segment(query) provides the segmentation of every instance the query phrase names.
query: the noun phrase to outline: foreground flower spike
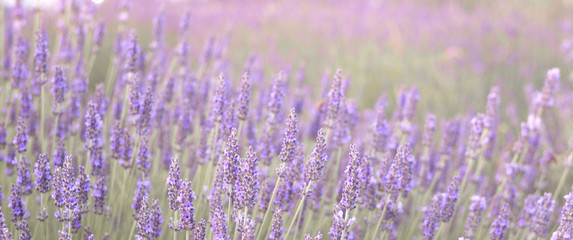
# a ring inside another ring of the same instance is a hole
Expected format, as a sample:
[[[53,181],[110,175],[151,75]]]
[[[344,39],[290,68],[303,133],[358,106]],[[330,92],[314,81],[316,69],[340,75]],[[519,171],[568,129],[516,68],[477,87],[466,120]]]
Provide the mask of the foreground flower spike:
[[[314,181],[318,180],[321,176],[327,160],[328,158],[326,151],[326,141],[325,137],[326,133],[323,129],[319,129],[316,139],[316,143],[315,147],[310,156],[306,164],[305,169],[305,179],[308,183],[308,181]]]
[[[280,240],[283,238],[281,237],[284,232],[284,230],[282,226],[283,225],[282,216],[282,209],[277,207],[274,212],[273,217],[271,231],[268,237],[268,239],[273,240]]]
[[[228,239],[227,230],[227,223],[226,225],[227,216],[223,210],[223,207],[221,202],[216,200],[213,201],[215,201],[211,206],[210,214],[210,218],[211,230],[213,234],[213,239],[222,240],[226,240]]]
[[[20,230],[22,231],[19,237],[20,240],[32,240],[32,234],[30,231],[27,220],[23,220],[19,227]]]
[[[561,217],[560,224],[556,231],[552,234],[551,240],[563,240],[572,238],[571,233],[573,229],[573,193],[569,193],[568,195],[564,196],[565,200],[564,206],[561,211]]]
[[[460,177],[458,176],[454,176],[456,177],[453,177],[449,185],[445,200],[447,200],[439,207],[441,208],[440,219],[443,222],[449,222],[452,218],[454,216],[455,206],[457,202],[458,198],[458,194],[460,181]]]
[[[94,189],[92,193],[92,195],[94,198],[94,206],[93,210],[95,214],[101,215],[104,213],[105,207],[105,200],[107,196],[108,187],[106,186],[107,176],[103,175],[99,175],[94,185]]]
[[[414,159],[411,148],[409,144],[406,144],[399,147],[394,160],[387,175],[385,176],[386,190],[387,193],[391,194],[403,192],[409,192],[410,185],[412,178],[412,167],[414,163]]]
[[[258,162],[258,158],[256,152],[252,146],[250,146],[246,154],[246,158],[241,162],[240,171],[240,178],[238,191],[235,208],[240,209],[244,207],[253,208],[255,205],[260,185],[258,181],[259,177]]]
[[[424,218],[422,222],[421,228],[423,236],[421,239],[426,240],[430,240],[434,239],[435,234],[438,229],[440,221],[440,210],[441,212],[440,205],[443,201],[446,195],[438,193],[434,196],[430,205],[425,207],[422,209],[424,213]]]
[[[552,195],[549,193],[545,193],[542,197],[538,199],[536,204],[535,211],[531,224],[531,228],[535,234],[539,237],[545,237],[549,229],[549,225],[551,221],[551,216],[553,212],[555,203],[552,199]]]
[[[490,239],[493,240],[501,240],[506,239],[506,232],[509,227],[510,221],[510,213],[509,204],[505,202],[504,201],[499,212],[492,224],[492,228],[490,232]]]
[[[18,227],[21,222],[27,215],[28,213],[26,212],[25,203],[22,198],[21,193],[19,186],[15,185],[12,185],[11,192],[9,199],[8,207],[11,209],[10,211],[12,218],[12,220]]]
[[[364,173],[361,164],[360,154],[357,150],[355,145],[353,143],[350,147],[349,160],[345,171],[346,177],[343,187],[342,197],[340,201],[340,207],[344,210],[346,214],[350,214],[348,212],[356,207],[356,203],[360,194],[360,188]]]
[[[150,214],[149,209],[148,196],[146,195],[142,198],[141,198],[139,203],[140,207],[136,213],[137,215],[137,224],[138,233],[136,237],[137,238],[145,239],[149,239],[151,237],[150,235],[152,231],[152,229],[150,229]]]
[[[172,157],[171,162],[169,169],[169,175],[167,179],[168,190],[168,194],[169,206],[172,211],[176,211],[180,209],[179,208],[180,204],[178,200],[178,196],[181,186],[180,167],[179,169],[178,163],[179,159],[177,158],[173,158]]]
[[[34,52],[35,69],[34,69],[36,74],[44,75],[48,72],[48,68],[47,66],[49,54],[49,49],[47,35],[45,34],[41,31],[37,31],[35,35],[35,54]]]
[[[162,213],[161,209],[159,205],[159,201],[156,199],[157,200],[153,200],[150,212],[150,216],[149,221],[151,225],[151,233],[149,233],[150,237],[153,238],[159,238],[159,237],[162,233],[162,228],[163,220]]]
[[[296,149],[297,141],[297,132],[298,134],[297,121],[296,112],[294,108],[292,108],[286,122],[286,125],[283,136],[282,148],[278,157],[279,160],[284,163],[292,161],[294,158]]]
[[[33,182],[31,177],[29,168],[29,164],[26,160],[26,158],[22,155],[18,164],[18,174],[16,182],[18,186],[19,186],[21,190],[21,194],[26,196],[31,194],[33,189]]]
[[[465,224],[464,236],[468,238],[473,239],[478,228],[481,222],[483,212],[485,211],[487,207],[485,198],[477,195],[471,196],[471,203],[469,209],[469,214]]]
[[[181,218],[178,227],[178,231],[193,231],[195,227],[195,222],[194,218],[195,216],[194,211],[195,213],[195,208],[193,205],[193,201],[196,199],[194,191],[191,188],[191,182],[186,179],[182,183],[178,198],[180,205],[179,209]]]
[[[222,124],[224,108],[226,91],[227,85],[226,81],[223,75],[221,73],[218,79],[216,89],[214,94],[213,97],[212,109],[209,117],[211,122],[212,121],[219,124]]]
[[[51,169],[48,157],[44,154],[40,154],[35,164],[34,165],[34,174],[36,177],[36,182],[35,187],[38,192],[42,193],[46,193],[50,191],[51,189],[51,184],[52,178]]]
[[[201,219],[197,225],[197,227],[195,228],[193,236],[194,236],[193,240],[205,240],[206,238],[206,223],[205,219]]]

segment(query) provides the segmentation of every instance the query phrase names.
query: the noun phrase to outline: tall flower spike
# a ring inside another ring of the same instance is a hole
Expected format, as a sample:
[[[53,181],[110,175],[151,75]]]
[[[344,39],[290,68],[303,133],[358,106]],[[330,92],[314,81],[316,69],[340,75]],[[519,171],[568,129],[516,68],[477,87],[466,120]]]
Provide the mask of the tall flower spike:
[[[46,34],[42,33],[41,31],[37,31],[36,34],[35,50],[34,57],[35,65],[35,70],[36,74],[46,74],[47,72],[47,64],[49,55],[48,50],[48,42]]]
[[[284,232],[284,230],[282,226],[283,225],[282,216],[282,209],[277,207],[273,215],[272,225],[270,234],[269,235],[268,239],[273,240],[282,240],[282,237],[281,237]]]
[[[138,169],[146,176],[148,175],[148,172],[151,166],[149,161],[150,155],[149,151],[148,144],[147,136],[143,135],[145,136],[140,137],[140,141],[138,150],[137,155],[137,161],[136,159]]]
[[[439,193],[433,196],[432,203],[428,206],[423,208],[424,218],[421,227],[422,233],[423,235],[422,240],[433,240],[435,232],[438,230],[440,219],[439,221],[440,213],[440,205],[446,195]]]
[[[178,201],[180,205],[179,209],[181,217],[180,221],[178,225],[180,231],[190,231],[194,230],[195,226],[194,213],[195,209],[192,202],[196,199],[194,191],[191,188],[191,182],[186,179],[182,182],[180,193],[179,191]]]
[[[244,206],[251,208],[254,207],[257,196],[259,190],[259,186],[258,179],[259,181],[258,162],[258,158],[256,152],[252,146],[250,146],[246,154],[246,158],[241,164],[241,172],[239,190],[241,193],[237,199],[237,209],[240,209]]]
[[[342,194],[342,198],[340,201],[340,208],[346,212],[351,210],[355,208],[357,200],[360,194],[360,189],[363,178],[363,168],[361,167],[361,163],[360,154],[356,148],[356,147],[353,143],[350,147],[349,160],[345,171],[346,177],[343,187]]]
[[[509,227],[510,221],[510,211],[509,206],[510,205],[505,202],[503,202],[500,211],[495,219],[492,224],[492,229],[490,232],[490,239],[493,240],[502,240],[506,238],[506,232]]]
[[[486,198],[477,195],[471,196],[471,203],[469,207],[469,214],[465,224],[464,236],[468,238],[473,239],[478,228],[481,222],[482,215],[487,207],[486,202]]]
[[[327,123],[327,127],[333,129],[336,124],[336,120],[338,119],[341,106],[341,99],[343,95],[342,82],[341,70],[339,68],[335,73],[328,95],[328,102]]]
[[[460,177],[458,176],[454,176],[456,177],[453,177],[449,185],[445,200],[445,201],[440,208],[441,208],[440,219],[442,222],[449,222],[452,218],[454,216],[455,206],[457,202],[458,198],[458,194],[460,181]]]
[[[211,207],[210,216],[211,231],[213,232],[213,239],[221,240],[225,240],[228,239],[227,230],[227,226],[226,221],[227,217],[224,211],[223,210],[222,203],[219,201],[215,201],[213,206]]]
[[[19,116],[18,121],[17,130],[16,135],[13,141],[13,144],[18,147],[17,148],[18,153],[23,154],[27,149],[28,136],[27,134],[25,120]]]
[[[389,171],[385,177],[386,187],[386,192],[390,194],[403,191],[408,193],[409,188],[412,178],[412,167],[414,163],[414,159],[410,145],[406,144],[399,147],[394,160],[391,166]]]
[[[128,45],[126,51],[127,49],[127,69],[131,74],[135,74],[137,70],[138,62],[139,49],[137,36],[134,29],[133,28],[130,32]]]
[[[21,194],[26,196],[27,195],[31,194],[33,189],[33,182],[30,173],[29,164],[26,160],[26,158],[22,155],[19,162],[18,167],[17,185],[20,187],[21,193]]]
[[[568,195],[564,196],[565,200],[564,206],[561,211],[561,217],[560,224],[557,230],[553,234],[551,240],[563,240],[571,238],[571,232],[573,229],[573,193],[569,193]]]
[[[390,135],[389,125],[387,121],[385,116],[386,106],[387,105],[385,96],[381,96],[378,100],[376,104],[376,120],[373,127],[373,133],[372,145],[374,149],[378,152],[382,152],[385,150],[386,142],[387,137]]]
[[[66,92],[68,89],[68,84],[62,69],[59,65],[55,68],[55,72],[54,74],[52,91],[54,95],[55,102],[58,104],[62,104],[65,100],[65,96]],[[56,112],[60,109],[55,109]]]
[[[19,227],[20,230],[22,231],[19,237],[19,240],[32,240],[32,234],[31,234],[27,220],[23,220]]]
[[[82,213],[89,212],[88,208],[89,194],[91,190],[91,181],[90,177],[86,171],[84,166],[80,165],[78,169],[78,176],[76,179],[76,183],[78,202],[80,205]]]
[[[149,212],[150,214],[149,209],[148,197],[149,196],[145,195],[140,200],[138,205],[140,205],[140,209],[136,212],[137,218],[137,224],[136,224],[138,231],[138,237],[141,239],[149,239],[149,233],[151,233],[149,218],[150,220]]]
[[[195,228],[193,236],[194,236],[193,240],[206,240],[206,221],[203,219],[202,218],[199,222],[197,227]]]
[[[137,130],[140,135],[144,135],[148,133],[151,119],[151,115],[154,99],[153,92],[151,88],[147,88],[143,102],[143,104],[140,109],[140,116],[138,124],[138,128]]]
[[[213,96],[213,102],[211,114],[210,116],[211,120],[217,123],[221,124],[223,119],[223,114],[225,101],[226,89],[227,88],[226,84],[227,84],[223,74],[220,74],[219,77],[214,95]]]
[[[12,216],[12,220],[17,226],[28,214],[25,208],[25,203],[22,198],[20,188],[16,185],[12,185],[11,194],[10,198],[9,196],[9,201],[8,206],[11,210],[10,212]]]
[[[545,80],[544,83],[541,95],[541,105],[545,107],[548,107],[553,106],[554,102],[554,94],[558,87],[560,78],[560,70],[557,68],[552,68],[547,71],[547,75]]]
[[[244,73],[243,76],[241,84],[241,89],[238,98],[238,102],[239,104],[237,110],[237,118],[242,121],[246,121],[248,116],[250,100],[251,96],[251,86],[248,73]]]
[[[229,135],[224,153],[223,171],[224,181],[228,186],[232,187],[238,177],[240,164],[238,152],[239,148],[237,136],[237,131],[234,127]],[[230,196],[233,194],[229,192]]]
[[[178,163],[179,159],[177,158],[173,158],[172,157],[170,166],[169,175],[167,179],[168,190],[168,194],[169,206],[171,210],[175,211],[179,210],[180,205],[177,198],[178,198],[178,194],[180,190],[181,186],[180,167],[179,169]]]
[[[96,181],[94,185],[94,189],[92,193],[92,195],[94,198],[94,207],[93,212],[101,216],[104,212],[105,205],[105,201],[107,194],[107,190],[108,190],[106,185],[107,177],[104,175],[98,175]]]
[[[283,104],[283,100],[285,93],[284,86],[285,88],[286,83],[285,74],[281,71],[276,78],[274,82],[271,90],[270,97],[268,104],[269,110],[271,113],[270,117],[270,121],[274,123],[276,120],[276,118],[281,109]]]
[[[481,114],[478,114],[478,115],[471,119],[471,128],[470,135],[468,141],[468,150],[466,150],[466,156],[470,159],[476,160],[479,156],[482,145],[481,138],[484,127],[485,115]]]
[[[310,156],[306,164],[305,169],[305,181],[314,181],[319,179],[322,174],[324,168],[328,157],[326,151],[326,141],[325,137],[326,133],[323,129],[319,129],[317,134],[315,147]]]
[[[134,210],[133,216],[137,221],[142,211],[142,203],[143,199],[147,198],[149,194],[151,186],[149,179],[144,179],[140,178],[137,182],[137,186],[135,191],[134,194],[133,201],[132,205],[131,205]]]
[[[535,211],[531,224],[531,228],[535,234],[539,237],[545,237],[549,229],[551,221],[551,216],[553,212],[555,203],[552,199],[551,193],[545,193],[542,197],[537,200]]]
[[[291,107],[290,113],[287,119],[283,137],[282,147],[278,159],[283,163],[292,161],[294,159],[296,150],[298,129],[297,126],[297,118],[295,109]]]
[[[158,202],[160,202],[157,200],[153,200],[150,213],[150,221],[152,233],[151,231],[150,236],[153,238],[157,238],[161,235],[162,231],[162,227],[161,226],[163,222],[162,212]]]

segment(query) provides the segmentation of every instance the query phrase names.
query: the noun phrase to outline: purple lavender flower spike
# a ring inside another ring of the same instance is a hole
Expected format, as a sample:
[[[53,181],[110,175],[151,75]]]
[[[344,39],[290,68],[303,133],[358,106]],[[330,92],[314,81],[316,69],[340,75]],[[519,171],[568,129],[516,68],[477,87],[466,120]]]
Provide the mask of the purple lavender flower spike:
[[[573,229],[573,193],[569,193],[568,195],[564,196],[565,202],[560,214],[561,218],[559,226],[556,231],[552,234],[551,240],[563,240],[572,238],[571,233]]]
[[[124,132],[120,125],[119,121],[116,120],[111,131],[110,142],[111,158],[116,159],[120,159],[120,158],[123,154],[123,146],[124,144],[123,139],[124,141],[123,136]]]
[[[135,74],[137,70],[138,62],[139,49],[137,36],[134,29],[132,29],[129,35],[129,39],[127,47],[127,62],[126,69],[129,73],[134,74]]]
[[[454,216],[455,206],[457,202],[458,198],[458,194],[460,181],[460,177],[458,176],[454,176],[456,177],[453,177],[449,185],[445,200],[445,201],[440,207],[440,220],[443,222],[449,222],[452,218]]]
[[[344,94],[342,87],[342,78],[340,68],[336,72],[332,81],[330,89],[328,93],[328,102],[327,123],[327,127],[333,129],[336,124],[337,119],[338,121],[339,114],[341,107],[341,99]]]
[[[139,215],[142,211],[142,203],[143,199],[148,197],[151,188],[151,184],[149,180],[150,179],[144,179],[140,178],[137,182],[137,186],[135,191],[134,193],[133,202],[131,206],[134,210],[133,216],[137,221],[139,216]]]
[[[94,53],[98,53],[103,43],[104,38],[106,31],[105,22],[102,21],[96,24],[93,35],[93,40],[94,46],[93,51]]]
[[[347,212],[355,208],[360,192],[361,181],[363,180],[363,169],[361,165],[360,153],[357,151],[356,147],[353,143],[350,147],[349,160],[345,171],[346,177],[343,187],[342,198],[340,201],[340,208]]]
[[[495,219],[492,224],[492,229],[490,232],[490,239],[493,240],[502,240],[506,238],[506,232],[509,227],[510,221],[510,211],[509,206],[510,205],[505,202],[503,202],[502,206],[499,213]]]
[[[319,129],[317,134],[315,147],[311,154],[307,163],[305,167],[305,181],[311,181],[309,180],[315,181],[319,179],[322,174],[324,168],[328,157],[326,151],[326,141],[325,137],[326,133],[323,129]]]
[[[12,240],[12,235],[9,230],[7,224],[6,226],[6,221],[3,213],[0,212],[0,239],[7,240]],[[1,206],[0,209],[1,211]]]
[[[223,207],[221,202],[215,200],[213,204],[215,205],[211,207],[210,216],[211,231],[213,232],[213,239],[220,240],[228,240],[229,238],[227,234],[227,226],[226,221],[227,217],[224,211],[223,212]]]
[[[246,159],[241,163],[240,170],[240,179],[239,186],[237,190],[239,193],[237,197],[236,202],[235,208],[240,209],[244,207],[248,207],[250,208],[254,207],[259,189],[259,182],[258,184],[259,177],[258,162],[258,158],[254,149],[251,145],[246,154]]]
[[[206,221],[203,219],[201,219],[198,224],[194,231],[194,235],[193,233],[194,238],[192,239],[197,240],[206,240]]]
[[[19,187],[20,187],[21,193],[22,195],[26,196],[32,193],[34,187],[33,185],[33,181],[30,174],[29,164],[26,160],[26,158],[22,155],[20,160],[18,164],[18,176],[16,182]]]
[[[240,93],[238,97],[238,102],[239,104],[237,110],[237,118],[242,121],[246,121],[248,116],[250,100],[251,96],[251,86],[248,73],[244,73],[243,76],[241,84],[241,88]]]
[[[213,96],[213,100],[212,109],[209,117],[211,122],[212,121],[221,124],[223,119],[223,115],[225,100],[226,93],[227,83],[222,73],[219,77],[214,95]]]
[[[9,201],[8,206],[11,210],[10,212],[12,216],[12,221],[18,226],[21,221],[25,219],[28,214],[26,211],[25,207],[25,203],[22,199],[20,187],[16,185],[12,185],[11,194],[10,198],[9,196]]]
[[[294,159],[296,144],[297,146],[297,136],[298,132],[296,112],[294,108],[292,108],[286,122],[286,126],[284,132],[282,146],[281,150],[278,157],[279,160],[284,163],[292,161]]]
[[[406,144],[399,147],[394,160],[387,175],[385,176],[386,190],[387,193],[391,194],[404,191],[405,193],[409,192],[409,188],[412,180],[412,167],[414,163],[414,159],[410,145]]]
[[[18,227],[22,232],[20,233],[19,240],[32,240],[32,235],[29,228],[27,220],[23,220],[19,227]]]
[[[137,218],[137,224],[136,224],[138,231],[137,237],[141,238],[142,239],[149,239],[151,235],[149,235],[152,231],[152,229],[150,229],[150,221],[148,197],[146,193],[139,201],[138,205],[140,206],[140,207],[135,214],[136,214]]]
[[[150,213],[150,220],[151,228],[152,232],[150,234],[151,238],[159,238],[159,237],[162,233],[162,228],[161,226],[163,222],[162,212],[158,200],[153,200]]]
[[[438,194],[434,195],[432,202],[429,206],[423,208],[424,218],[421,226],[422,230],[423,237],[420,239],[427,240],[433,240],[435,233],[438,229],[440,221],[440,205],[443,201],[446,195],[438,193]]]
[[[151,88],[147,88],[145,94],[143,102],[143,104],[140,109],[140,116],[138,120],[138,126],[137,130],[140,135],[145,135],[148,133],[151,120],[151,114],[153,106],[154,98],[153,93]]]
[[[486,202],[486,198],[477,195],[471,196],[471,203],[469,207],[469,214],[465,224],[464,236],[468,238],[473,239],[475,235],[476,231],[479,226],[481,222],[482,215],[487,207]]]
[[[62,69],[59,65],[55,68],[55,72],[54,74],[52,91],[54,95],[55,102],[58,104],[62,104],[65,100],[66,91],[68,90],[68,84]],[[56,114],[58,110],[59,109],[55,109]]]
[[[47,66],[49,54],[48,43],[47,35],[40,31],[36,31],[36,37],[35,48],[36,50],[34,54],[34,58],[35,64],[34,62],[35,70],[36,74],[45,74],[49,71]]]
[[[238,177],[240,165],[239,155],[238,154],[239,148],[237,136],[237,131],[234,127],[229,135],[224,153],[223,171],[224,181],[226,185],[232,188],[235,182]],[[229,196],[233,196],[233,192],[228,192]]]
[[[276,78],[272,86],[271,92],[270,94],[270,98],[268,102],[268,107],[271,114],[269,120],[273,123],[277,120],[277,116],[282,108],[284,96],[285,96],[285,91],[284,89],[286,84],[286,80],[285,73],[281,71]]]
[[[96,181],[94,185],[94,189],[92,193],[92,195],[94,198],[94,206],[93,210],[95,214],[101,215],[104,213],[105,205],[105,201],[107,194],[107,185],[106,187],[107,176],[103,175],[98,175]]]
[[[553,106],[554,102],[554,94],[557,89],[559,85],[560,75],[560,70],[557,68],[552,68],[547,71],[547,75],[545,80],[544,83],[541,95],[541,100],[540,102],[542,106],[547,107]]]
[[[182,182],[180,193],[179,191],[178,201],[180,205],[179,209],[181,216],[180,222],[178,224],[178,231],[193,231],[195,227],[194,213],[195,209],[192,202],[196,199],[194,191],[191,188],[191,182],[186,179]]]
[[[148,145],[147,135],[146,137],[145,135],[141,137],[137,154],[137,158],[136,160],[138,169],[146,176],[148,175],[149,170],[151,166],[149,161],[150,155]]]
[[[305,234],[304,239],[305,240],[322,240],[322,236],[321,232],[318,232],[316,236],[313,239],[309,234]]]
[[[54,149],[53,162],[54,166],[62,166],[62,165],[67,154],[66,155],[65,147],[65,143],[63,140],[59,140],[57,144],[55,151]]]
[[[18,121],[16,136],[14,137],[13,144],[18,147],[17,148],[18,153],[23,154],[27,149],[28,136],[27,134],[25,120],[19,116]]]
[[[168,188],[168,192],[169,206],[171,210],[175,211],[179,210],[180,205],[177,198],[178,198],[178,194],[181,188],[181,179],[180,174],[181,176],[180,169],[178,163],[179,159],[177,158],[173,158],[172,157],[171,162],[169,169],[169,175],[167,179]]]
[[[271,231],[269,235],[268,239],[273,240],[283,240],[282,236],[285,230],[283,229],[282,224],[283,226],[282,216],[282,212],[281,208],[276,208],[274,213],[273,216]]]
[[[537,200],[535,211],[531,224],[531,228],[535,234],[539,237],[545,237],[549,229],[551,221],[551,216],[553,212],[554,208],[555,202],[552,198],[551,193],[545,193],[542,197]]]
[[[90,177],[87,173],[84,166],[80,165],[78,169],[78,176],[76,179],[76,185],[77,191],[78,203],[82,209],[81,208],[82,213],[84,213],[88,212],[88,209],[89,193],[91,190],[91,181]]]

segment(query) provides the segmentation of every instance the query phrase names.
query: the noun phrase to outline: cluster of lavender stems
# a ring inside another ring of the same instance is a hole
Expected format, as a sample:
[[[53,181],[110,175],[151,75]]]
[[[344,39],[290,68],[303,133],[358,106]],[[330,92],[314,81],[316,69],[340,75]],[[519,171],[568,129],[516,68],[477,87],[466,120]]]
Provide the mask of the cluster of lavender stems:
[[[571,94],[570,90],[560,88],[560,69],[548,69],[541,90],[530,92],[527,115],[516,127],[501,118],[502,88],[494,86],[484,100],[484,108],[448,119],[417,108],[424,96],[416,86],[401,86],[396,97],[395,107],[391,108],[386,95],[382,92],[374,106],[361,108],[348,90],[353,81],[340,70],[329,72],[321,85],[305,76],[306,67],[297,70],[278,66],[282,71],[269,75],[263,57],[253,52],[241,69],[234,69],[229,56],[230,36],[208,38],[199,54],[192,55],[189,41],[193,36],[193,12],[184,12],[177,26],[176,44],[171,46],[165,41],[168,28],[163,10],[153,19],[151,43],[147,44],[129,24],[131,5],[130,1],[121,1],[116,22],[106,23],[91,0],[63,0],[54,27],[41,10],[29,11],[20,0],[8,8],[0,0],[0,85],[0,168],[5,174],[0,181],[0,239],[210,239],[225,240],[276,239],[336,240],[359,239],[539,239],[565,240],[573,238],[573,192],[568,191],[573,147],[556,136],[550,125],[567,121],[553,112],[563,96]],[[94,72],[95,64],[109,62],[104,74]],[[110,56],[103,54],[105,42],[114,42]],[[320,89],[320,95],[305,94],[313,88]],[[117,23],[112,32],[106,28]]]

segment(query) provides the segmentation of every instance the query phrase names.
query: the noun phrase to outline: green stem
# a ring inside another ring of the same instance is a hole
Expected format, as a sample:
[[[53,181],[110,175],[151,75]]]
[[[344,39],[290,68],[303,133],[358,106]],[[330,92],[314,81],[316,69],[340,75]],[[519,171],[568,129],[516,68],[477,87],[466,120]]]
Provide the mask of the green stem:
[[[297,221],[297,217],[301,210],[302,210],[302,205],[303,207],[306,197],[306,193],[309,191],[312,184],[312,180],[310,180],[303,194],[300,202],[299,203],[293,216],[290,224],[286,233],[286,235],[284,239],[287,240],[294,225]],[[296,238],[296,233],[295,236]]]
[[[268,204],[267,203],[267,208],[265,212],[261,226],[257,234],[257,236],[264,238],[265,235],[266,237],[266,228],[268,216],[270,212],[271,206],[273,205],[274,199],[276,195],[281,179],[281,177],[278,177],[272,193],[271,198]],[[285,163],[281,163],[281,168],[284,168]]]

